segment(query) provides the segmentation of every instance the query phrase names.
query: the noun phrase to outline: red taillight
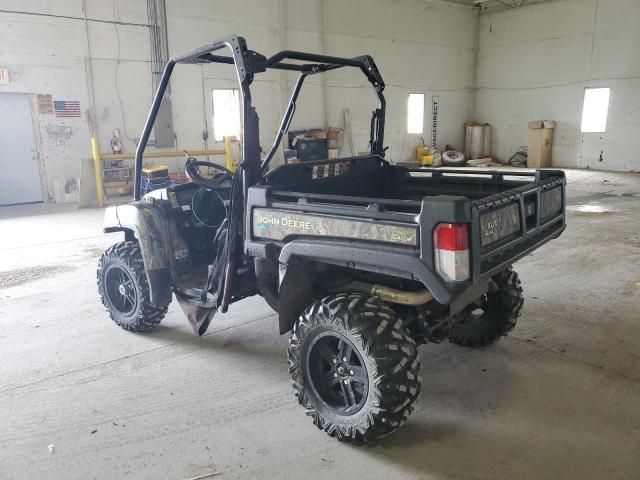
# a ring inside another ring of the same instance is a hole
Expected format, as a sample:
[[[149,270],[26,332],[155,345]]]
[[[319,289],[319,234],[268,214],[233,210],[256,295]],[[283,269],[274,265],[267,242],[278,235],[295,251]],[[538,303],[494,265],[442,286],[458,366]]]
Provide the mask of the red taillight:
[[[467,224],[442,223],[437,225],[434,231],[434,257],[436,270],[444,280],[452,282],[460,282],[468,279],[470,275],[469,262],[469,234]]]
[[[467,224],[463,224],[441,223],[436,226],[434,233],[434,248],[451,251],[457,251],[468,250],[469,241]]]

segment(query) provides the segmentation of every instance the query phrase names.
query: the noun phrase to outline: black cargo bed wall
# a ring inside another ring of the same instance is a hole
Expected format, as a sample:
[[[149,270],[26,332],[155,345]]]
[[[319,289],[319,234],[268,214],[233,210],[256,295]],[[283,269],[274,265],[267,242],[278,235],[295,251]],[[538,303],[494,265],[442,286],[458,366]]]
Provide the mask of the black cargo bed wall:
[[[425,176],[407,176],[400,186],[399,198],[419,200],[426,196],[445,195],[462,196],[473,200],[482,198],[507,191],[520,186],[532,180],[527,178],[526,181],[513,181],[495,180],[485,177],[461,176],[460,177],[448,176],[431,177]]]
[[[303,164],[282,166],[279,170],[267,183],[275,189],[303,193],[341,195],[363,197],[396,198],[400,192],[402,180],[404,173],[386,164],[382,166],[372,162],[358,162],[345,174],[336,176],[320,178],[310,178],[310,166]]]

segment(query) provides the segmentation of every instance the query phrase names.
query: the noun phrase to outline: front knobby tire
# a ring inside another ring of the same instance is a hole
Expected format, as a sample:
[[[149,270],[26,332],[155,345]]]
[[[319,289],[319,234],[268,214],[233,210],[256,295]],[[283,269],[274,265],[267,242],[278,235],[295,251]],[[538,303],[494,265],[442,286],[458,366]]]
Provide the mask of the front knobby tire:
[[[329,296],[315,302],[305,310],[294,327],[288,348],[289,368],[297,398],[317,427],[338,440],[360,444],[369,443],[394,432],[407,420],[420,393],[421,387],[419,375],[420,366],[416,344],[388,304],[366,295],[353,293]]]
[[[150,292],[139,244],[135,241],[124,241],[116,244],[107,249],[100,258],[97,273],[97,281],[100,297],[112,320],[122,328],[132,331],[144,331],[152,329],[160,323],[167,311],[169,305],[154,305],[150,299]]]
[[[450,342],[467,347],[477,347],[490,345],[514,329],[521,312],[524,301],[523,292],[519,275],[510,267],[492,277],[489,291],[476,302],[465,309],[456,322],[452,325],[449,337]]]

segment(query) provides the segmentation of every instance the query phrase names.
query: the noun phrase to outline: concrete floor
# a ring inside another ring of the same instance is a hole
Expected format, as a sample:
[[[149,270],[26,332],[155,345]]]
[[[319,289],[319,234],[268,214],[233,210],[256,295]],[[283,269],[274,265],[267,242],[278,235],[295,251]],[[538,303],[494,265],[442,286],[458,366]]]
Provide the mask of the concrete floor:
[[[184,479],[216,473],[215,478],[297,478],[639,479],[640,470],[640,175],[570,170],[568,228],[563,236],[517,264],[525,289],[525,310],[516,331],[492,347],[475,351],[446,344],[422,347],[424,387],[415,413],[401,430],[371,449],[342,445],[314,428],[293,397],[287,372],[286,337],[278,336],[275,316],[259,297],[234,304],[227,315],[218,316],[206,337],[194,338],[177,305],[172,305],[162,327],[150,334],[130,334],[114,326],[100,305],[95,286],[95,264],[101,251],[120,237],[100,235],[102,211],[43,205],[0,209],[0,479],[44,478],[51,479]]]

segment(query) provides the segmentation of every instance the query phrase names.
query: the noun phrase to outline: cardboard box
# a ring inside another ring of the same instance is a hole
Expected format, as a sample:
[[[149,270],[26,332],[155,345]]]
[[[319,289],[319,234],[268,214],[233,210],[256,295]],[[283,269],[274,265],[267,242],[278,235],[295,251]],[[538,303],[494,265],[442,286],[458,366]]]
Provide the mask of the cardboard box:
[[[342,148],[344,135],[344,131],[342,128],[332,127],[328,129],[327,133],[328,147],[332,149],[338,149]]]
[[[332,139],[327,139],[327,145],[329,149],[340,149],[342,146],[342,142],[338,140]]]
[[[306,132],[308,137],[309,137],[317,139],[326,139],[327,137],[327,133],[325,130],[319,129],[311,129]]]
[[[343,138],[344,130],[341,128],[334,127],[330,127],[327,132],[327,138],[332,139],[338,140]]]
[[[550,120],[539,120],[537,121],[532,121],[528,123],[528,147],[527,166],[530,168],[548,168],[552,166],[552,154],[553,132],[555,125],[554,121]]]

